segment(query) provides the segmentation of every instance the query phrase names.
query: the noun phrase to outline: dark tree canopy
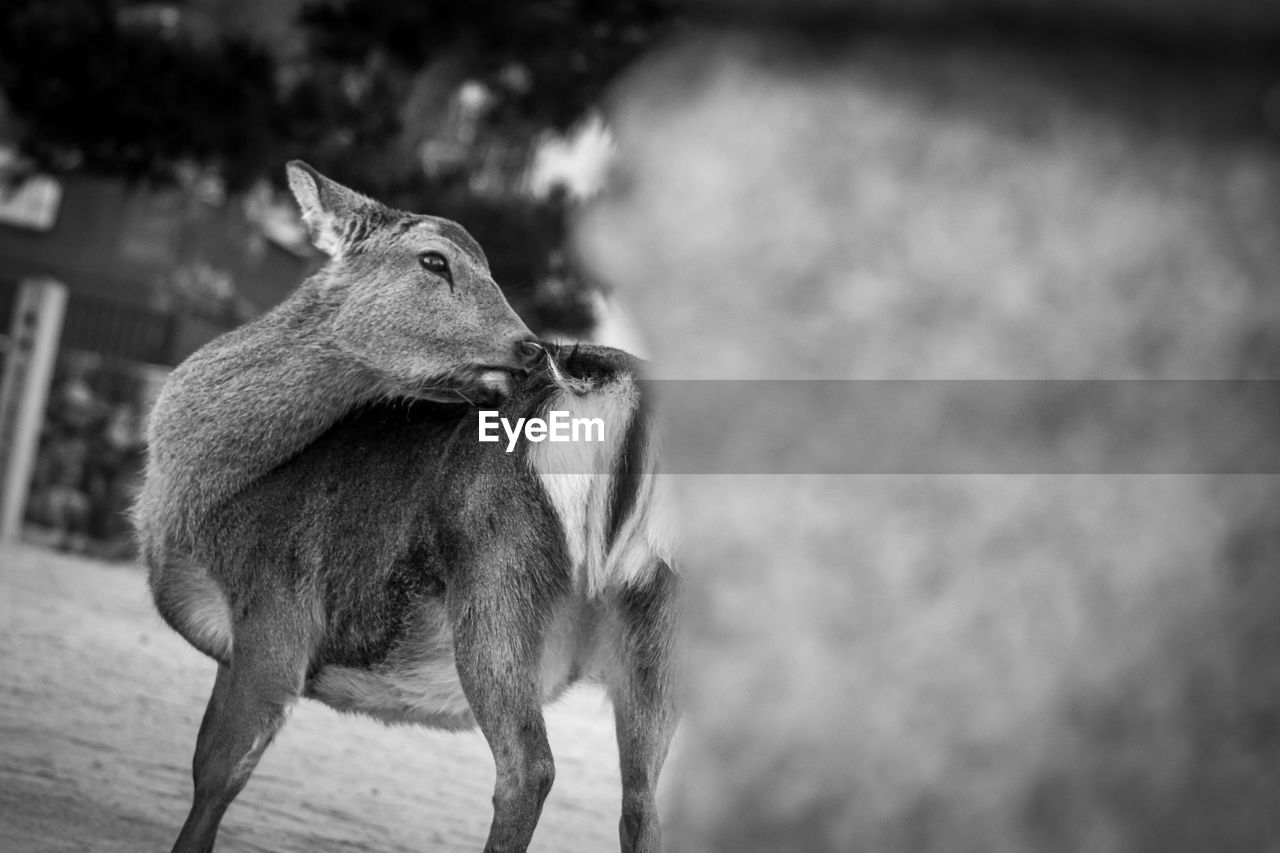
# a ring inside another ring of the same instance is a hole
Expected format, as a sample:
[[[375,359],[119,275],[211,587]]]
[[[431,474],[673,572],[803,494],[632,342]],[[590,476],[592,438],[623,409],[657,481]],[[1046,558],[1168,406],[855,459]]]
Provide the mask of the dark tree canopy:
[[[582,116],[620,72],[665,31],[671,19],[667,9],[656,0],[537,0],[513,3],[502,0],[437,0],[411,4],[398,0],[311,0],[302,13],[316,56],[356,65],[379,53],[401,67],[415,69],[454,52],[459,55],[468,74],[504,94],[501,111],[510,119],[534,126],[564,129]],[[524,70],[527,86],[513,86],[507,73],[514,65]]]
[[[535,325],[573,331],[586,323],[583,287],[558,269],[557,250],[564,244],[564,201],[518,198],[512,193],[478,193],[467,182],[477,162],[492,161],[495,150],[517,164],[541,131],[566,129],[585,116],[622,69],[658,38],[671,18],[657,0],[422,0],[257,0],[254,19],[277,21],[268,43],[233,25],[236,14],[207,0],[162,3],[133,0],[7,0],[0,21],[0,86],[17,122],[17,143],[36,167],[55,172],[79,170],[166,183],[194,167],[220,175],[233,192],[265,177],[281,185],[285,160],[301,156],[335,177],[406,209],[448,216],[464,223],[487,248],[498,280],[511,289],[512,301]],[[424,78],[444,92],[467,80],[484,84],[487,100],[483,113],[459,144],[477,153],[459,156],[451,172],[424,170],[420,147],[448,104],[429,100],[413,112],[413,98],[422,98]]]
[[[495,98],[483,130],[525,145],[540,129],[565,129],[589,110],[620,70],[654,41],[668,18],[655,0],[530,0],[516,4],[488,0],[343,0],[311,0],[302,4],[297,26],[301,48],[284,57],[245,34],[167,26],[155,7],[172,6],[179,12],[198,3],[140,3],[127,0],[7,0],[0,24],[0,86],[22,124],[20,145],[40,166],[58,171],[78,169],[163,180],[187,162],[216,169],[234,186],[277,173],[284,158],[303,155],[322,162],[348,160],[355,151],[379,164],[360,176],[377,191],[402,179],[415,166],[395,145],[401,134],[401,109],[417,74],[436,63],[452,61],[459,75],[488,84]],[[280,4],[289,13],[296,3]]]
[[[238,36],[202,41],[181,33],[123,24],[117,3],[105,0],[8,0],[0,29],[0,86],[22,124],[21,147],[39,166],[57,171],[81,168],[97,172],[158,179],[169,177],[177,166],[188,163],[216,168],[233,184],[240,184],[258,172],[275,136],[274,60],[264,48]]]

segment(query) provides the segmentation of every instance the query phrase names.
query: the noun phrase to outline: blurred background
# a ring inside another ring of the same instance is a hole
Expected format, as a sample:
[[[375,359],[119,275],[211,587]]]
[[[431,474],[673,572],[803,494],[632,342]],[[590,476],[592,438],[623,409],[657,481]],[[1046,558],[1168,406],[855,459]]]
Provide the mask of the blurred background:
[[[323,260],[308,241],[285,183],[284,163],[295,157],[391,206],[456,219],[480,241],[510,302],[535,332],[564,340],[604,335],[624,344],[630,335],[606,290],[567,257],[570,209],[602,182],[612,146],[598,105],[615,78],[672,26],[672,12],[654,2],[316,2],[312,0],[16,0],[0,6],[0,481],[0,667],[6,687],[0,719],[0,847],[7,851],[168,849],[190,796],[187,764],[213,670],[157,622],[134,562],[127,511],[142,474],[146,415],[169,370],[208,340],[275,305]],[[489,821],[493,762],[482,739],[387,729],[317,708],[302,709],[296,742],[284,735],[276,761],[259,775],[263,808],[223,837],[224,849],[480,849]],[[611,716],[600,693],[589,691],[567,698],[548,723],[560,741],[562,817],[542,829],[543,850],[598,850],[616,837],[618,782]]]
[[[486,248],[495,277],[531,328],[548,337],[588,335],[600,312],[602,288],[567,261],[565,242],[568,208],[602,180],[610,143],[597,106],[610,81],[670,24],[670,14],[653,2],[601,3],[346,3],[258,0],[164,3],[99,0],[6,3],[0,41],[0,329],[11,330],[21,282],[38,276],[66,286],[53,389],[24,520],[41,527],[63,529],[62,545],[119,555],[128,550],[121,513],[138,470],[141,429],[149,399],[166,371],[206,341],[278,302],[319,263],[283,187],[283,162],[296,157],[390,205],[460,220]]]
[[[18,850],[163,848],[185,810],[186,758],[211,676],[153,617],[137,572],[106,570],[97,558],[129,556],[124,510],[139,471],[144,413],[167,369],[212,336],[273,305],[316,264],[282,188],[283,162],[295,156],[389,204],[457,219],[481,241],[512,303],[537,332],[639,347],[636,318],[658,376],[690,379],[1255,381],[1280,379],[1280,4],[1255,0],[758,0],[453,2],[8,0],[0,20],[0,137],[7,191],[0,195],[0,330],[8,329],[0,450],[23,544],[0,545],[5,591],[0,670],[13,689],[0,706],[0,799]],[[673,477],[685,533],[691,670],[685,722],[661,791],[670,849],[700,851],[1252,851],[1280,849],[1280,480],[1273,471],[1055,474],[1030,461],[1023,474]],[[473,849],[484,839],[491,766],[474,740],[381,730],[304,705],[269,754],[224,831],[233,849]],[[550,721],[560,771],[534,845],[543,850],[612,850],[618,792],[609,718],[597,698],[573,693]],[[693,393],[672,421],[722,424],[739,457],[804,440],[784,416],[758,421]],[[1106,458],[1109,422],[1013,401],[1056,458]],[[843,403],[812,395],[794,422],[864,441]],[[930,397],[913,437],[925,443],[983,400]],[[1280,413],[1261,407],[1250,426],[1280,435]],[[677,428],[671,447],[695,448]]]

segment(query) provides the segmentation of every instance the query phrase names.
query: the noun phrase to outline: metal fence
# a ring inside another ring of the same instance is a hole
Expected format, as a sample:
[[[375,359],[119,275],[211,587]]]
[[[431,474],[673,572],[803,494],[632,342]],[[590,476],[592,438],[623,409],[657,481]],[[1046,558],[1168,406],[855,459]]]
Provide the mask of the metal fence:
[[[68,301],[60,345],[60,349],[98,353],[105,357],[151,364],[167,364],[171,359],[172,342],[175,319],[171,313],[73,293]]]
[[[190,336],[182,316],[72,292],[67,303],[51,385],[33,461],[25,509],[26,535],[65,549],[110,556],[124,556],[132,550],[126,513],[139,482],[143,462],[145,421],[160,383]],[[18,284],[0,280],[0,369],[8,355],[8,333],[13,322]]]

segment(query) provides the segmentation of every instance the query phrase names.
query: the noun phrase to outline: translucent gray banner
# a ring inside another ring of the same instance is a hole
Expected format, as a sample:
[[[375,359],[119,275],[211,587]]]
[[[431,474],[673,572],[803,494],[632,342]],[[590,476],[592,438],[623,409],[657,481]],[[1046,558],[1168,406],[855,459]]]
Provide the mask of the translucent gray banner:
[[[1280,382],[1267,380],[1211,381],[761,381],[649,381],[648,398],[658,417],[663,472],[681,474],[1280,474]]]

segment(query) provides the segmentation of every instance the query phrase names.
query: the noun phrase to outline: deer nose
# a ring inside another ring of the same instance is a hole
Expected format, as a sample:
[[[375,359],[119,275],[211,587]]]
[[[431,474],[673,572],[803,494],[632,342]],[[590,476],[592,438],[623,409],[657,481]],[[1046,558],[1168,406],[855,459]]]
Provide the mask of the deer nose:
[[[534,367],[543,356],[544,352],[543,346],[535,336],[527,335],[517,339],[514,349],[517,362],[527,369]]]

